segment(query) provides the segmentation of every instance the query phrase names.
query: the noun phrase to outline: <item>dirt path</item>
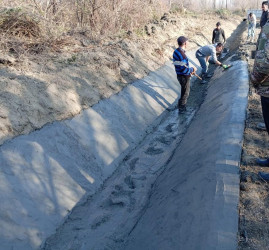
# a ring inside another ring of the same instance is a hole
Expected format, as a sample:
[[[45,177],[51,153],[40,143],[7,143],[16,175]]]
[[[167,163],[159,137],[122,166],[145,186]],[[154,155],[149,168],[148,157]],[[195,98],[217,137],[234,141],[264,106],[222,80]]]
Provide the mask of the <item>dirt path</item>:
[[[269,137],[266,131],[259,130],[256,126],[259,122],[263,122],[260,101],[260,96],[256,95],[254,87],[250,86],[249,99],[246,124],[244,136],[244,142],[241,163],[241,169],[240,202],[239,211],[240,215],[239,238],[239,249],[269,249],[269,184],[263,181],[258,175],[259,171],[269,172],[269,169],[258,166],[256,163],[256,158],[264,158],[268,157],[268,153]],[[250,73],[252,69],[254,61],[251,57],[251,51],[255,51],[256,45],[244,44],[240,49],[241,55],[246,56],[247,55]]]

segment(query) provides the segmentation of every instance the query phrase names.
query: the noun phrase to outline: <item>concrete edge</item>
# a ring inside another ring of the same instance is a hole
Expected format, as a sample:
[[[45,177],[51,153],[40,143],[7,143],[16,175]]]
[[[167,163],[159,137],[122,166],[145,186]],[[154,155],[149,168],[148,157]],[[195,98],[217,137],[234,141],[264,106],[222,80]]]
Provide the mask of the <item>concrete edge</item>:
[[[232,250],[237,248],[239,189],[239,171],[248,97],[248,70],[246,62],[240,61],[233,62],[231,57],[226,63],[233,63],[234,67],[224,72],[222,68],[217,68],[211,81],[206,98],[175,153],[163,174],[157,179],[147,210],[131,233],[129,238],[121,249],[204,249],[211,250],[215,249]]]

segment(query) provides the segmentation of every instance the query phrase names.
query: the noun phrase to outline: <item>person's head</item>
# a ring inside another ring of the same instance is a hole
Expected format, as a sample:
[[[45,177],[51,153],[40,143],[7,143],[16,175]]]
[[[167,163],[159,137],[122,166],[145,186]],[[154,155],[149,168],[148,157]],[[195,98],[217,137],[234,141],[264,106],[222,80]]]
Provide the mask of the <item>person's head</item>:
[[[253,13],[250,13],[249,16],[252,17],[253,15]]]
[[[186,37],[182,36],[180,36],[179,38],[178,36],[177,42],[179,47],[186,48],[188,39]]]
[[[223,45],[222,43],[217,43],[216,48],[217,53],[218,52],[221,52],[222,51],[224,46]]]
[[[268,1],[264,1],[263,3],[262,1],[262,9],[263,11],[267,11],[268,9]]]
[[[221,23],[219,22],[216,23],[216,28],[219,29],[221,28]]]

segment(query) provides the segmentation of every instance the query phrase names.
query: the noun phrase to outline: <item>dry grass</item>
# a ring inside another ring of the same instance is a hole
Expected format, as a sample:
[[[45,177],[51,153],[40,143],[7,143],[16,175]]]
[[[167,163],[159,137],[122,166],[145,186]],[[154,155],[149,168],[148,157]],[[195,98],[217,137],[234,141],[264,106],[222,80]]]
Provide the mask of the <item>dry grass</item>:
[[[19,37],[28,38],[32,39],[33,38],[39,38],[41,35],[41,31],[38,23],[28,15],[26,13],[22,13],[21,14],[19,10],[16,10],[12,11],[5,11],[1,13],[0,18],[0,31],[6,35],[11,35]]]
[[[17,57],[27,53],[34,54],[39,54],[47,50],[60,51],[65,47],[69,46],[75,43],[73,38],[69,34],[77,34],[85,30],[84,35],[88,40],[99,41],[103,39],[113,39],[113,37],[125,35],[126,33],[142,27],[151,20],[160,18],[161,14],[166,10],[165,5],[161,5],[159,0],[150,2],[142,0],[133,0],[131,5],[128,0],[99,0],[91,1],[87,0],[75,1],[67,0],[63,2],[48,0],[30,0],[20,1],[12,0],[5,3],[5,1],[0,2],[0,49],[13,54]]]
[[[33,54],[39,54],[49,50],[60,51],[64,48],[75,44],[74,35],[84,32],[84,38],[96,42],[106,39],[113,39],[116,37],[123,37],[131,33],[140,33],[144,36],[144,32],[139,32],[150,22],[159,20],[163,13],[169,10],[169,1],[163,0],[125,0],[67,0],[63,1],[55,0],[2,0],[0,3],[0,49],[12,53],[17,56],[28,53]],[[177,8],[180,11],[191,5],[185,1],[178,0],[174,0],[173,3],[174,12]],[[208,0],[208,6],[212,5]]]

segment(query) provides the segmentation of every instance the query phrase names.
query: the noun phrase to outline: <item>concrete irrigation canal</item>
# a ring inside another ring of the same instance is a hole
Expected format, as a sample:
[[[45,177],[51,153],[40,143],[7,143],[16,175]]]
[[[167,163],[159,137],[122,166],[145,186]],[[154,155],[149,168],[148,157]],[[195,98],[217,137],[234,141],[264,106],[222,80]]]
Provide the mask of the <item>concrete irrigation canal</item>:
[[[175,107],[180,91],[173,65],[169,62],[157,71],[142,79],[131,84],[118,94],[100,102],[71,120],[55,122],[31,134],[20,136],[0,146],[0,196],[1,200],[0,221],[0,249],[7,249],[60,249],[231,249],[237,249],[239,186],[239,169],[248,92],[248,72],[246,63],[232,56],[227,61],[234,66],[228,70],[217,68],[208,85],[201,85],[193,79],[193,88],[206,90],[206,96],[202,93],[191,98],[186,113],[178,115],[177,110],[168,111],[167,108]],[[189,52],[190,61],[197,66],[194,50]]]

